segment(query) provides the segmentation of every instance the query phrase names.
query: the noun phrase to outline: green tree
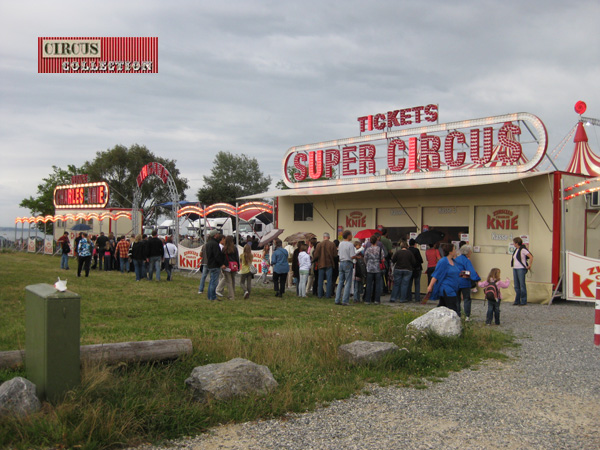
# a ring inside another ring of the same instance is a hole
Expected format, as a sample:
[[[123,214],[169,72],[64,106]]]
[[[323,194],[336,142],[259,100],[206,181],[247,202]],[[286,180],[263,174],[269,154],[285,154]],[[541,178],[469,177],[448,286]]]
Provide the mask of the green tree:
[[[197,197],[200,202],[205,205],[209,205],[221,202],[229,203],[235,205],[236,199],[243,196],[255,194],[266,191],[271,183],[271,177],[263,175],[255,158],[251,158],[244,154],[238,156],[227,152],[219,152],[214,158],[211,176],[203,176],[204,186],[197,191]]]
[[[83,173],[73,165],[68,165],[66,170],[52,165],[53,172],[46,178],[42,178],[42,183],[37,186],[37,197],[30,197],[22,200],[19,206],[25,208],[29,208],[31,216],[39,216],[54,215],[55,212],[53,194],[56,186],[71,184],[71,176]],[[51,221],[46,224],[38,222],[37,227],[41,230],[46,229],[48,233],[53,233],[53,225]]]
[[[113,148],[105,151],[96,153],[96,158],[91,162],[87,162],[82,166],[82,171],[88,174],[91,181],[106,181],[110,188],[109,206],[117,208],[131,208],[133,204],[134,194],[137,187],[137,178],[143,166],[151,162],[158,162],[168,169],[176,185],[180,200],[185,200],[185,190],[189,188],[188,180],[180,176],[180,172],[175,165],[176,161],[158,157],[144,146],[135,144],[128,148],[119,144]],[[147,223],[154,223],[159,213],[166,213],[167,209],[158,207],[159,204],[171,201],[168,186],[156,177],[148,177],[141,186],[141,201],[139,206],[144,212],[144,218]]]

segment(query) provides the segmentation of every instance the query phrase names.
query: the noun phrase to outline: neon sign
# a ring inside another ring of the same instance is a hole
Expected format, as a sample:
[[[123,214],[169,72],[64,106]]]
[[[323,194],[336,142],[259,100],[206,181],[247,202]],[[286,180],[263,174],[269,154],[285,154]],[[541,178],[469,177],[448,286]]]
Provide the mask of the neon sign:
[[[310,187],[408,179],[434,178],[488,174],[514,173],[529,171],[536,167],[542,159],[547,149],[547,133],[544,125],[538,117],[528,113],[516,113],[507,115],[403,129],[289,148],[283,160],[284,181],[289,188],[299,187],[298,182],[303,182],[302,187]]]
[[[438,119],[438,105],[429,104],[425,106],[420,106],[398,110],[390,111],[373,115],[362,116],[358,118],[360,132],[379,130],[383,130],[387,127],[389,130],[393,127],[406,126],[415,124],[419,124],[423,122],[436,122]]]
[[[74,184],[57,186],[54,191],[53,198],[54,205],[56,209],[80,208],[105,208],[109,199],[109,188],[107,182],[97,182],[95,183]]]
[[[143,183],[146,178],[152,175],[154,175],[161,179],[163,183],[167,183],[169,172],[166,167],[161,164],[157,162],[152,162],[145,165],[141,170],[136,179],[139,188]]]

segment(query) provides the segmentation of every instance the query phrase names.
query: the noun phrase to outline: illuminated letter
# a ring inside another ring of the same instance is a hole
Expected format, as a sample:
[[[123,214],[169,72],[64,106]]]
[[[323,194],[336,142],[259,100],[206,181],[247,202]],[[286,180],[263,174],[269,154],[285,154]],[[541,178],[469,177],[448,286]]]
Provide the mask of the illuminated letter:
[[[360,132],[364,132],[366,129],[366,125],[368,118],[367,116],[363,116],[356,119],[359,121],[360,125]]]
[[[421,169],[440,169],[440,163],[439,150],[441,145],[440,138],[437,136],[423,134],[421,135],[420,158],[420,165]]]
[[[418,106],[411,109],[415,112],[415,123],[421,123],[421,114],[424,109],[424,107],[422,106]]]
[[[429,122],[436,122],[438,119],[438,109],[437,105],[430,104],[425,107],[425,120]]]
[[[412,136],[409,140],[409,171],[416,171],[417,169],[417,164],[418,160],[417,153],[417,138],[413,137]]]
[[[400,111],[398,110],[394,110],[396,111],[388,111],[387,116],[387,126],[388,128],[392,128],[394,126],[400,126],[400,124],[397,117]]]
[[[412,124],[411,117],[411,111],[413,111],[409,108],[410,109],[404,109],[400,111],[400,125],[405,126],[403,125],[408,125]]]
[[[333,178],[333,166],[337,166],[340,161],[340,152],[336,149],[329,149],[325,151],[325,178]]]
[[[503,162],[509,164],[515,163],[520,159],[522,152],[522,148],[520,143],[512,139],[512,135],[517,135],[521,134],[521,130],[518,126],[511,123],[512,122],[507,122],[498,130],[498,137],[499,145],[501,146],[497,156]]]
[[[342,160],[343,158],[342,167],[342,176],[356,176],[357,172],[356,169],[350,169],[350,164],[354,164],[357,161],[355,157],[350,156],[350,152],[356,152],[356,146],[351,146],[342,148]]]
[[[388,145],[388,152],[387,157],[389,170],[393,172],[398,172],[403,170],[406,162],[404,156],[396,162],[396,146],[400,152],[405,152],[406,150],[405,142],[400,139],[393,139]]]
[[[305,165],[307,160],[307,155],[303,153],[297,153],[294,157],[294,167],[299,171],[293,174],[296,181],[302,181],[306,179],[307,173],[307,169]]]
[[[370,144],[363,144],[359,146],[359,174],[363,175],[369,173],[376,173],[376,167],[374,159],[376,153],[376,149],[374,145]]]
[[[308,157],[308,174],[310,178],[315,180],[320,178],[323,174],[323,153],[322,149],[317,151],[313,151],[309,152]]]
[[[386,126],[386,116],[383,114],[376,114],[374,117],[373,123],[375,128],[379,130],[384,130]]]
[[[456,139],[459,144],[465,144],[466,140],[463,132],[453,131],[446,136],[445,141],[445,161],[448,166],[454,167],[458,167],[463,165],[466,157],[466,153],[462,152],[457,153],[457,160],[454,160],[454,139]]]
[[[492,154],[493,142],[493,128],[487,127],[483,129],[484,134],[483,155],[484,156],[480,157],[479,145],[480,129],[470,129],[470,145],[471,149],[470,154],[472,162],[480,165],[484,165],[490,162]]]

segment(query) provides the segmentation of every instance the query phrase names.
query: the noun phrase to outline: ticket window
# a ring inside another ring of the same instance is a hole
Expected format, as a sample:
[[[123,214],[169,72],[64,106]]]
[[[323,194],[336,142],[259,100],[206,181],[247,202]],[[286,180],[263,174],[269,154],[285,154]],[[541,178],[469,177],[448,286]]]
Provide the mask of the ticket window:
[[[430,231],[434,229],[443,233],[445,236],[441,242],[446,243],[456,242],[460,241],[461,234],[469,234],[469,207],[442,206],[444,207],[423,207],[423,226],[427,225]]]
[[[417,226],[414,224],[417,223],[417,215],[418,211],[416,207],[408,208],[399,208],[381,208],[377,209],[377,217],[376,222],[378,227],[382,226],[386,228],[388,232],[388,237],[395,245],[402,240],[408,240],[410,237],[410,233],[414,233],[417,232]]]

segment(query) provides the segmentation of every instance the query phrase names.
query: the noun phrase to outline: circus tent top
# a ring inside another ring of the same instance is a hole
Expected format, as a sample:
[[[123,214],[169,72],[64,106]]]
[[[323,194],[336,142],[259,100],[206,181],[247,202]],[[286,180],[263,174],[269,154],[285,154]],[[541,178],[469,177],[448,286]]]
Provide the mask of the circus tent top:
[[[574,152],[570,162],[565,171],[571,173],[597,177],[600,176],[600,158],[593,152],[588,143],[588,138],[583,125],[583,121],[578,121],[577,128],[574,139],[575,145]]]

